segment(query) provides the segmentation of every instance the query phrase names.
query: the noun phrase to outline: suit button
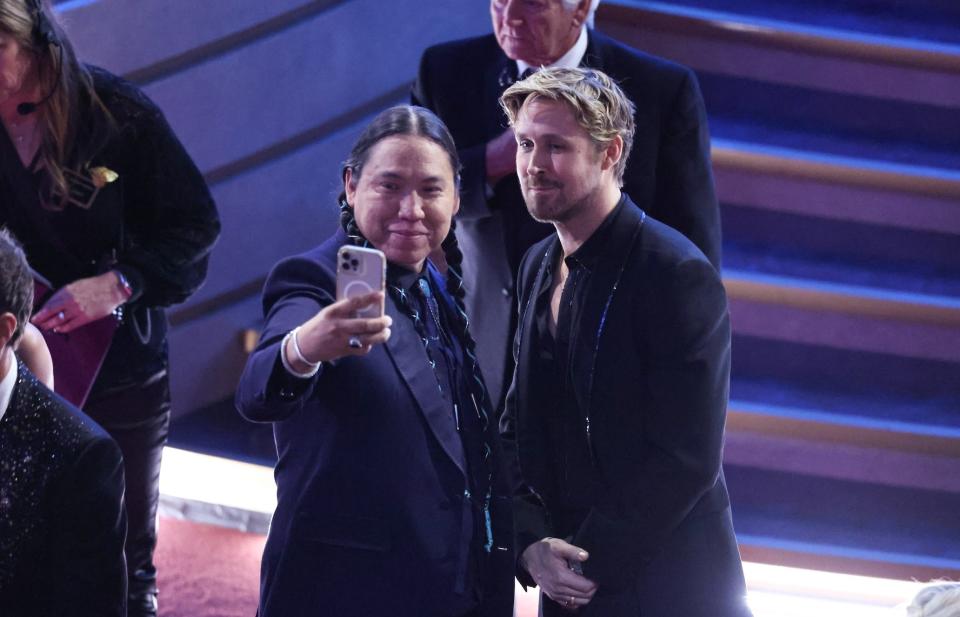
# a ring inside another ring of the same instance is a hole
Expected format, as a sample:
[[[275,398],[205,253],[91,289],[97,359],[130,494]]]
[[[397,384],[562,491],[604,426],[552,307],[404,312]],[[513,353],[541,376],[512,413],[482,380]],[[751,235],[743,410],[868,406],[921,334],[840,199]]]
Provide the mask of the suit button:
[[[508,298],[512,295],[511,294],[510,290],[505,287],[501,289],[501,292],[503,296]]]

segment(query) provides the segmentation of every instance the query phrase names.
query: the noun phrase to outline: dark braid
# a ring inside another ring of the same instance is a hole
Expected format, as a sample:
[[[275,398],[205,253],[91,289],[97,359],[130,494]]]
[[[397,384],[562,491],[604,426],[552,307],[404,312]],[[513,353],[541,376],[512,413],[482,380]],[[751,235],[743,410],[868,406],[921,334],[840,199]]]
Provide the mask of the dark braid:
[[[341,195],[339,199],[340,219],[340,223],[342,228],[347,235],[349,240],[352,245],[362,247],[369,247],[370,243],[362,233],[357,223],[353,209],[346,200],[345,195]]]
[[[456,223],[455,218],[451,223],[449,231],[441,245],[444,252],[448,268],[447,289],[453,298],[457,301],[458,305],[462,303],[465,297],[465,289],[463,285],[462,274],[462,267],[463,255],[459,247],[455,233]]]
[[[471,362],[474,380],[480,384],[479,392],[481,396],[480,404],[488,415],[490,411],[485,384],[476,359],[476,344],[471,334],[464,300],[466,293],[462,276],[462,267],[463,255],[460,249],[455,232],[456,221],[452,220],[449,232],[441,245],[444,251],[447,267],[446,283],[447,291],[454,300],[456,308],[456,315],[460,330],[458,336]]]
[[[470,332],[469,321],[464,300],[466,293],[462,276],[462,267],[463,255],[455,235],[456,222],[454,218],[442,245],[447,264],[446,283],[447,291],[454,301],[456,310],[456,320],[460,327],[460,331],[457,335],[464,350],[465,359],[470,365],[473,391],[483,433],[487,434],[490,428],[490,422],[493,412],[476,355],[476,344]],[[494,541],[491,520],[491,505],[493,486],[493,468],[490,464],[490,458],[493,454],[489,440],[483,439],[483,460],[488,465],[485,490],[483,495],[476,495],[480,500],[486,539],[483,548],[488,553],[492,551]]]

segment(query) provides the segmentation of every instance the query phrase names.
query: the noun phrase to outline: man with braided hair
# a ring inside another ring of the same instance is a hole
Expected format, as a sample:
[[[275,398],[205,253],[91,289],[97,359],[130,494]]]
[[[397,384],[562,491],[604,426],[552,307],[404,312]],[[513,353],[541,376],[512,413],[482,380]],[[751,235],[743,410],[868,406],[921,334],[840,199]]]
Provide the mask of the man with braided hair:
[[[340,199],[342,229],[320,247],[277,264],[267,281],[263,299],[266,323],[260,342],[249,360],[237,391],[238,410],[250,420],[272,422],[279,456],[276,471],[278,501],[264,553],[261,577],[260,617],[395,615],[418,617],[511,617],[513,597],[510,500],[508,488],[500,470],[500,451],[495,419],[475,356],[458,268],[461,260],[451,220],[459,205],[459,162],[453,141],[442,122],[426,109],[401,105],[382,112],[362,133],[343,168],[344,191]],[[387,291],[335,302],[336,255],[344,244],[381,249],[387,258]],[[442,246],[449,269],[444,278],[426,258]],[[383,317],[356,318],[356,310],[383,302]]]

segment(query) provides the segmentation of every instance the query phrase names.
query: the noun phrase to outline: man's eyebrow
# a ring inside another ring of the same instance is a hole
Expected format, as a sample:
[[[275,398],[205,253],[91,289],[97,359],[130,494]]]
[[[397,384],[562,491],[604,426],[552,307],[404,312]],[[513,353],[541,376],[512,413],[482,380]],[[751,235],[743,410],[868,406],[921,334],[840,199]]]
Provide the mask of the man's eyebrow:
[[[397,171],[389,170],[383,170],[374,174],[373,177],[377,179],[391,179],[402,180],[407,177]],[[421,183],[426,183],[430,182],[439,183],[444,183],[444,177],[440,175],[435,175],[431,176],[428,176],[420,180]]]
[[[558,133],[546,133],[537,135],[537,137],[543,139],[543,138],[550,139],[562,140],[566,141],[568,138],[566,135]],[[522,137],[526,137],[529,135],[524,132],[517,132],[515,133],[518,138]]]

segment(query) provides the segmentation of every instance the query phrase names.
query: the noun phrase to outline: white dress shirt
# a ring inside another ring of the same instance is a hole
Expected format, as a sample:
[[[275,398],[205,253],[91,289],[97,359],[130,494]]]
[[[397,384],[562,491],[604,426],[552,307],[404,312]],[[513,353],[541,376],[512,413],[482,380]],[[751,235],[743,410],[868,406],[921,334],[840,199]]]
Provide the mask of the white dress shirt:
[[[0,420],[3,417],[9,405],[16,382],[18,371],[18,366],[15,356],[11,358],[10,368],[0,382]],[[13,351],[7,348],[1,353],[8,353],[13,356]]]
[[[587,27],[583,26],[577,40],[571,48],[562,56],[553,63],[545,67],[534,67],[521,60],[516,61],[518,70],[517,74],[522,75],[528,69],[538,70],[542,68],[575,68],[579,67],[586,52],[588,43]]]

